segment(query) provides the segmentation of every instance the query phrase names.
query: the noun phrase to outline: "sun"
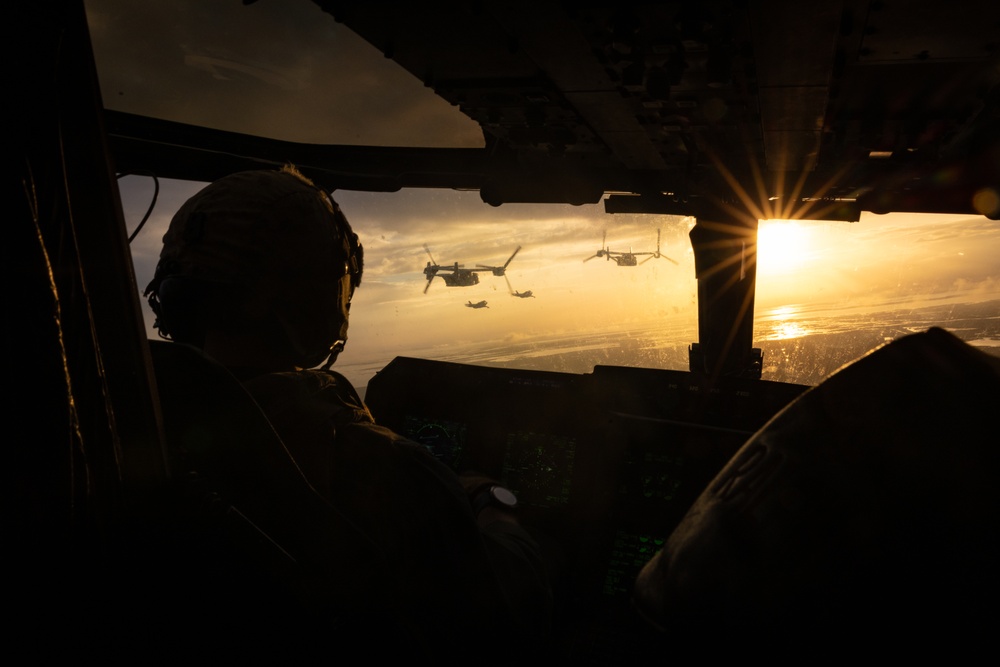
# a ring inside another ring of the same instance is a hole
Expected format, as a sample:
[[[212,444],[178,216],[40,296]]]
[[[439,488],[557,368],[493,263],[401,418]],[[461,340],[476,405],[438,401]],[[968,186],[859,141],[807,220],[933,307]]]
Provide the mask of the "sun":
[[[797,221],[781,220],[764,220],[759,223],[758,233],[757,266],[758,275],[786,274],[795,272],[807,264],[812,251],[809,230]]]

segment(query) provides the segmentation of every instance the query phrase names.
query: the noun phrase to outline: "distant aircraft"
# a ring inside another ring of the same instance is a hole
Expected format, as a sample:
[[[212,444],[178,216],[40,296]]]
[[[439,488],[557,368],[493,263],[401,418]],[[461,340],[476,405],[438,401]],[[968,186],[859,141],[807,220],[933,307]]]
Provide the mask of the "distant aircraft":
[[[487,302],[488,301],[484,300],[474,303],[470,300],[466,305],[467,307],[479,309],[477,308],[488,308]]]
[[[505,271],[507,267],[521,248],[519,245],[502,266],[491,266],[479,265],[475,268],[466,268],[457,262],[449,265],[440,265],[434,259],[428,246],[425,243],[424,247],[431,261],[427,262],[423,272],[428,279],[423,292],[426,294],[435,276],[440,276],[445,282],[446,286],[452,287],[463,286],[472,286],[479,283],[478,272],[489,271],[495,276],[505,276]]]
[[[656,251],[632,252],[631,249],[627,252],[613,251],[606,245],[606,231],[602,243],[602,247],[593,255],[583,260],[585,262],[595,258],[605,257],[608,260],[615,259],[617,266],[636,266],[654,258],[663,258],[675,264],[678,264],[675,260],[660,253],[660,231],[658,228],[657,233]],[[636,258],[642,255],[649,255],[639,263]]]
[[[525,292],[515,291],[512,286],[508,277],[504,273],[504,277],[508,287],[509,293],[513,296],[523,298],[532,297],[534,296],[531,290],[526,290]]]

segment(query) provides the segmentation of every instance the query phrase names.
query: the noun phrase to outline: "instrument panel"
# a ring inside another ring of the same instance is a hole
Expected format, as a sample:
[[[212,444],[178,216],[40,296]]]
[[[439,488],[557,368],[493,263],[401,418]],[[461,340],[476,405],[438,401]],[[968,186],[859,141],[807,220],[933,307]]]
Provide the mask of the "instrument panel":
[[[598,365],[591,374],[575,374],[487,367],[398,356],[371,380],[365,400],[377,422],[420,443],[456,472],[474,471],[494,477],[517,494],[521,523],[536,536],[555,568],[556,634],[560,656],[607,665],[612,654],[620,660],[624,646],[637,651],[656,638],[636,619],[630,604],[632,585],[641,567],[656,553],[699,494],[747,438],[802,392],[807,386],[738,378],[712,379],[689,372]]]

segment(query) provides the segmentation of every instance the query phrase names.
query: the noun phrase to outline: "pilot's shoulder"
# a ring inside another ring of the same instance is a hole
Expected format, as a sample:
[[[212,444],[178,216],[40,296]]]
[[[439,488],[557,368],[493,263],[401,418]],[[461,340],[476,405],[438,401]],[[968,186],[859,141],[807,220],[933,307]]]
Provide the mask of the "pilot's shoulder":
[[[351,423],[373,423],[374,419],[358,393],[348,379],[336,372],[319,370],[302,370],[298,371],[265,374],[244,382],[244,386],[270,417],[274,418],[281,414],[294,413],[304,418],[317,419],[333,419],[340,425]]]

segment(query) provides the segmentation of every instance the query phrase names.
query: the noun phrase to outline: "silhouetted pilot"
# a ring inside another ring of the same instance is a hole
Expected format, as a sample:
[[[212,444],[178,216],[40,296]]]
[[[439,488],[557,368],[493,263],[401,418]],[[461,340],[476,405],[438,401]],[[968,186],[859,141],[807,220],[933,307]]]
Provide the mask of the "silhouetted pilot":
[[[194,195],[178,210],[167,231],[155,277],[146,289],[161,335],[196,347],[231,371],[260,406],[312,486],[351,521],[381,555],[377,573],[344,573],[344,577],[373,576],[388,582],[416,653],[492,643],[497,651],[543,635],[549,623],[552,595],[537,544],[508,511],[485,502],[491,479],[459,477],[419,445],[377,425],[349,381],[329,369],[346,342],[351,298],[362,279],[363,247],[335,202],[291,167],[279,171],[248,171],[222,178]]]

